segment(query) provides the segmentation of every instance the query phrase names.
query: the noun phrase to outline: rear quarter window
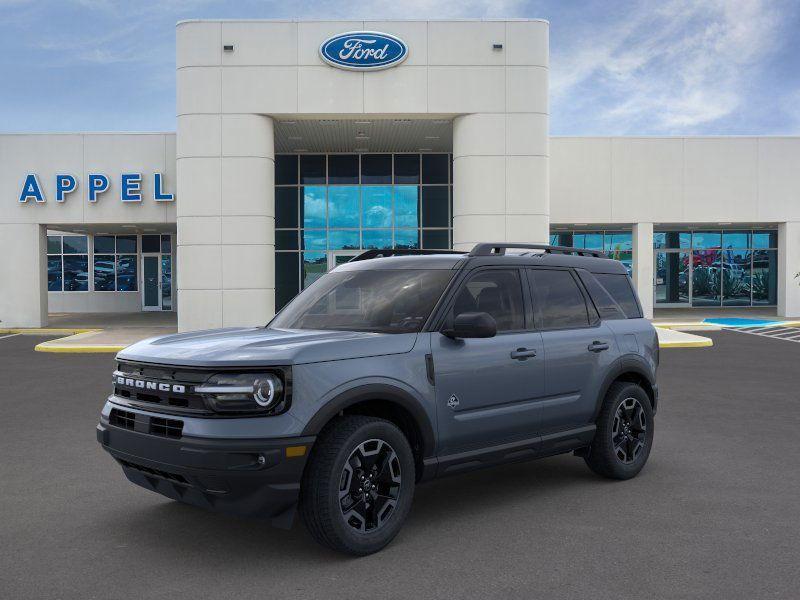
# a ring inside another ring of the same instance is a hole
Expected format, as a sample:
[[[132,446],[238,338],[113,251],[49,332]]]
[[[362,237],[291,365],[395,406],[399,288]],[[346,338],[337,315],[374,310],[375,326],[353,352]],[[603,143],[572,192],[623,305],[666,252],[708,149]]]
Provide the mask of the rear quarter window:
[[[609,274],[595,273],[594,276],[616,302],[623,311],[627,318],[642,318],[641,309],[634,293],[632,285],[629,278],[626,274]]]
[[[607,320],[619,320],[627,318],[626,314],[616,301],[614,300],[604,286],[600,284],[594,275],[585,270],[579,269],[577,273],[587,290],[601,318]]]

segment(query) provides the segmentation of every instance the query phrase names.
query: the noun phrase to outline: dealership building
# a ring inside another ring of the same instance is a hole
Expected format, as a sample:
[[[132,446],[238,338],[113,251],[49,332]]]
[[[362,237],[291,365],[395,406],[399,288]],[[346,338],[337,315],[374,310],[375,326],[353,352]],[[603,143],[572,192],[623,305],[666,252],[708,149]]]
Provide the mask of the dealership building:
[[[659,308],[761,308],[786,317],[800,314],[800,137],[550,137],[548,133],[548,22],[537,20],[468,20],[460,21],[188,21],[177,24],[177,133],[0,134],[0,230],[6,251],[0,257],[0,327],[44,326],[50,313],[176,311],[179,330],[263,324],[291,298],[325,272],[368,248],[466,249],[481,241],[548,243],[603,250],[627,264],[647,315]]]

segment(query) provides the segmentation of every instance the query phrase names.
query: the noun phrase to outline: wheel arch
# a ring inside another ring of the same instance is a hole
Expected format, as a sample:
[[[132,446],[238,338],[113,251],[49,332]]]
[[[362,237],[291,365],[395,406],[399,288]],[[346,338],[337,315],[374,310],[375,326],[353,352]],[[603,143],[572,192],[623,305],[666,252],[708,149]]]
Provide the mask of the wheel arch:
[[[363,385],[344,391],[327,402],[309,421],[303,431],[303,435],[317,435],[340,414],[356,414],[373,416],[385,419],[395,424],[404,434],[408,440],[414,454],[418,479],[423,475],[424,459],[433,455],[435,447],[435,437],[431,420],[418,400],[405,390],[389,384],[374,383]]]
[[[658,399],[657,388],[655,377],[645,360],[640,357],[624,357],[615,363],[606,376],[600,389],[595,410],[594,419],[599,415],[603,402],[611,386],[616,382],[622,381],[634,383],[642,387],[648,396],[654,413],[656,412]]]

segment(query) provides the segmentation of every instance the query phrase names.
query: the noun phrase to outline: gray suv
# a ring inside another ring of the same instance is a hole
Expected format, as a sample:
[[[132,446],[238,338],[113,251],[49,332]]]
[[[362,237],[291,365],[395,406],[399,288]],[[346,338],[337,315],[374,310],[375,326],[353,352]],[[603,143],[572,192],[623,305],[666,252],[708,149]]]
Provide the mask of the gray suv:
[[[314,538],[333,549],[358,556],[376,552],[394,539],[409,512],[416,483],[485,466],[570,452],[583,458],[592,471],[613,479],[630,479],[643,468],[652,447],[657,398],[658,343],[654,328],[644,317],[624,265],[597,252],[565,247],[497,243],[477,245],[471,252],[367,251],[317,280],[287,305],[266,327],[237,328],[177,334],[141,341],[118,354],[112,393],[102,411],[96,437],[132,482],[179,501],[239,515],[270,518],[277,526],[290,527],[297,508]]]

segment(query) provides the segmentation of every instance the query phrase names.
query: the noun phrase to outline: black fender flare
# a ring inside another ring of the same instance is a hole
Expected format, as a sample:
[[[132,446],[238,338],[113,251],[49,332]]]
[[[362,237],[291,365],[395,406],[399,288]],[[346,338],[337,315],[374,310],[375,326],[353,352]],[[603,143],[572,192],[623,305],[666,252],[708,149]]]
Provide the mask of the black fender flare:
[[[609,389],[615,380],[622,375],[628,373],[634,373],[640,376],[647,381],[654,390],[653,405],[652,407],[654,412],[656,411],[657,394],[655,392],[657,389],[655,373],[647,361],[642,356],[631,354],[619,358],[610,366],[601,386],[598,395],[593,420],[596,420],[600,412],[603,401]]]
[[[373,400],[380,400],[394,403],[406,410],[415,421],[422,437],[425,458],[435,455],[435,438],[433,426],[429,417],[419,400],[409,392],[397,386],[385,383],[370,383],[357,386],[344,391],[326,402],[314,416],[307,423],[301,435],[318,435],[324,426],[341,411],[361,402]]]

